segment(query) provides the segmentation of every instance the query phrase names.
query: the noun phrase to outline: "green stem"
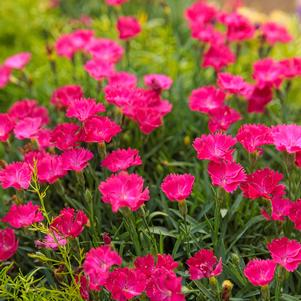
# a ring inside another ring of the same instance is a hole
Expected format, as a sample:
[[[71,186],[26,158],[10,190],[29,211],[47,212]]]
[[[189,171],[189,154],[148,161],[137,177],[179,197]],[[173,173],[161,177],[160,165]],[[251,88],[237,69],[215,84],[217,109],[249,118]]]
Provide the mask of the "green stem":
[[[270,289],[268,285],[264,286],[261,287],[261,291],[262,301],[270,301]]]
[[[280,301],[281,295],[282,280],[282,276],[283,268],[280,266],[278,266],[276,278],[275,296],[275,301]]]

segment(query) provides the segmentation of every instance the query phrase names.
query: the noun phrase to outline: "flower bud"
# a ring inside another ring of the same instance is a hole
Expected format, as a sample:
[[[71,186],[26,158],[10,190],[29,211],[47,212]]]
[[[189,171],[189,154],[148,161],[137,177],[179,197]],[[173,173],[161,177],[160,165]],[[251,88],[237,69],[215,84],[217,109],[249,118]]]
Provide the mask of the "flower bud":
[[[228,301],[230,300],[231,294],[233,287],[233,283],[229,280],[225,280],[222,284],[222,300],[224,301]]]

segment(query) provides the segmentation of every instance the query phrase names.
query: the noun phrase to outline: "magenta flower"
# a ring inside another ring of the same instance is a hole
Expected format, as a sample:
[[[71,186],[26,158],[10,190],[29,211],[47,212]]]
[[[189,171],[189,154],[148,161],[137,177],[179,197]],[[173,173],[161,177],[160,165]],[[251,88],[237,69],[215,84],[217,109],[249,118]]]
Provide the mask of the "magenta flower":
[[[14,123],[11,119],[9,114],[1,113],[0,114],[0,140],[1,142],[5,142],[8,140],[10,133],[13,129],[14,127]]]
[[[9,82],[12,71],[10,68],[3,66],[5,65],[0,65],[0,89],[4,88]]]
[[[197,153],[197,158],[200,160],[208,160],[218,162],[221,160],[230,161],[234,161],[232,156],[234,152],[232,148],[236,143],[236,139],[229,135],[219,134],[220,133],[216,134],[203,135],[199,138],[196,138],[193,143],[193,146]]]
[[[138,21],[135,17],[129,16],[122,16],[118,18],[117,25],[117,29],[119,33],[119,38],[123,40],[128,40],[135,37],[136,36],[141,32],[141,27]]]
[[[57,107],[59,108],[66,107],[75,99],[79,99],[83,97],[83,91],[81,87],[77,85],[67,85],[59,88],[54,91],[51,98],[51,103]]]
[[[264,24],[263,24],[261,28],[262,33],[265,40],[269,45],[273,45],[276,43],[287,43],[291,41],[292,40],[292,36],[290,35],[285,27],[279,24],[272,22],[268,22]]]
[[[24,189],[28,189],[28,188],[30,184],[32,175],[32,171],[28,164],[24,162],[17,162],[7,165],[4,169],[0,170],[0,183],[3,189],[8,189],[6,188],[12,187],[18,190]]]
[[[42,125],[42,119],[38,117],[36,118],[27,117],[22,120],[18,122],[14,128],[14,133],[17,139],[23,140],[26,139],[34,138],[40,129]]]
[[[278,183],[283,179],[283,175],[280,173],[267,168],[258,170],[251,174],[247,176],[246,180],[240,187],[243,192],[244,197],[252,199],[261,198],[259,197],[265,198],[270,200],[274,197],[278,196],[282,196],[284,194],[285,186]]]
[[[61,157],[64,170],[72,170],[77,172],[81,171],[87,167],[88,163],[93,157],[93,153],[83,148],[77,148],[79,149],[74,149],[65,151],[62,155]]]
[[[199,24],[202,25],[208,23],[209,23],[215,19],[218,13],[217,8],[212,5],[199,1],[197,1],[187,8],[185,12],[185,17],[188,21],[190,25],[191,26],[195,24]]]
[[[292,202],[290,210],[289,215],[288,214],[290,220],[294,223],[296,229],[300,231],[301,231],[301,199],[300,199],[295,202]]]
[[[225,34],[217,30],[216,29],[212,24],[202,24],[196,23],[191,26],[192,35],[192,39],[193,38],[203,43],[214,44],[225,44]]]
[[[108,85],[111,86],[118,86],[135,87],[137,84],[137,79],[136,75],[123,71],[119,71],[121,72],[116,72],[109,77],[108,80]]]
[[[88,219],[85,213],[81,210],[76,211],[72,208],[64,208],[56,218],[54,218],[50,225],[53,230],[63,236],[67,238],[68,237],[76,238],[77,237],[81,234],[84,229],[84,226],[88,223]]]
[[[290,125],[281,125],[273,126],[271,131],[274,142],[274,144],[277,150],[281,151],[285,151],[288,153],[295,153],[299,151],[301,151],[301,126],[292,124],[288,124]]]
[[[244,81],[243,77],[234,75],[233,74],[224,72],[225,73],[219,73],[217,82],[219,87],[224,91],[233,94],[243,95],[245,92],[249,88],[249,84],[248,84]]]
[[[282,60],[279,62],[282,68],[282,70],[284,77],[288,79],[292,79],[296,77],[301,75],[301,58],[295,57],[291,58],[290,58]]]
[[[165,75],[161,74],[151,74],[144,76],[144,84],[151,89],[156,91],[169,90],[171,87],[173,83],[172,79],[169,77]]]
[[[205,86],[192,91],[192,92],[189,98],[189,106],[190,110],[195,111],[201,112],[206,114],[215,109],[219,108],[224,107],[225,93],[218,89],[213,86]]]
[[[100,81],[111,76],[115,71],[114,65],[110,62],[105,61],[101,59],[91,59],[93,60],[89,60],[84,66],[85,71],[93,78],[98,81]]]
[[[124,268],[118,268],[111,272],[105,284],[106,289],[112,294],[112,298],[117,301],[122,301],[129,300],[133,298],[142,294],[145,289],[146,285],[145,281],[144,274],[134,269]]]
[[[105,109],[104,105],[100,103],[96,103],[96,100],[92,99],[82,98],[78,99],[76,99],[73,101],[69,103],[67,111],[66,116],[70,118],[76,118],[80,121],[83,122],[89,118],[94,116],[101,112],[105,112],[106,109]]]
[[[217,72],[218,72],[225,67],[235,62],[235,56],[232,52],[229,47],[223,44],[212,44],[209,49],[205,52],[203,60],[202,67],[206,68],[211,67]]]
[[[271,203],[271,215],[269,215],[263,208],[261,211],[262,215],[268,220],[270,220],[283,221],[285,217],[289,216],[291,208],[293,203],[289,199],[285,199],[281,196],[276,196],[272,198]]]
[[[40,241],[36,240],[35,242],[35,246],[39,248],[44,248],[49,249],[56,250],[60,247],[65,246],[68,242],[66,238],[62,235],[54,231],[50,230],[49,229],[49,233],[45,236],[44,240]]]
[[[24,53],[19,53],[9,57],[5,60],[4,65],[6,67],[12,69],[16,69],[20,70],[22,69],[27,65],[31,58],[31,53],[27,52],[22,52]]]
[[[29,203],[23,204],[18,205],[14,204],[11,206],[9,211],[1,220],[2,222],[7,223],[12,227],[17,228],[24,228],[30,226],[35,223],[40,222],[44,219],[44,218],[40,210],[40,206],[36,205],[33,205],[31,201]]]
[[[231,125],[235,123],[241,119],[241,115],[235,110],[229,107],[225,106],[210,111],[209,116],[210,118],[208,124],[209,129],[211,133],[215,133],[217,131],[227,131]]]
[[[272,260],[265,260],[256,259],[249,261],[244,270],[244,274],[247,279],[255,286],[265,286],[269,284],[269,283],[273,281],[274,276],[277,264]]]
[[[164,179],[161,185],[162,190],[166,196],[170,201],[176,201],[180,202],[185,200],[186,199],[191,195],[195,178],[193,175],[189,174],[171,174],[164,178]]]
[[[275,239],[270,243],[266,246],[270,252],[272,258],[275,263],[279,264],[284,267],[287,271],[292,272],[296,270],[299,266],[301,262],[301,245],[298,241],[294,240],[289,240],[288,238],[284,237],[279,239]]]
[[[3,261],[5,261],[12,257],[16,252],[19,244],[17,239],[13,230],[9,228],[5,228],[7,229],[0,229],[0,262]]]
[[[222,261],[221,257],[218,261],[212,250],[202,249],[201,249],[190,258],[187,260],[187,264],[189,267],[190,280],[198,280],[204,278],[208,278],[217,276],[221,274],[222,272]]]
[[[255,152],[262,153],[262,149],[261,146],[273,143],[273,139],[271,133],[271,129],[268,127],[264,125],[260,124],[246,124],[241,127],[240,128],[237,134],[236,138],[249,153],[253,153]]]
[[[110,268],[114,265],[122,265],[122,259],[117,252],[111,249],[110,246],[101,246],[99,247],[90,249],[87,253],[83,266],[84,272],[89,281],[90,289],[97,291],[101,289],[101,286],[105,285],[110,273]]]
[[[116,175],[112,175],[105,181],[101,182],[99,186],[99,190],[102,195],[102,201],[111,205],[113,212],[117,212],[121,207],[127,207],[134,211],[138,210],[144,203],[144,202],[149,200],[150,197],[148,188],[143,189],[144,182],[143,178],[136,174],[129,174],[125,172],[122,172]]]
[[[122,4],[127,2],[129,0],[106,0],[106,4],[112,6],[117,6],[122,5]]]
[[[227,162],[223,161],[219,162],[215,162],[211,161],[208,166],[208,172],[211,178],[213,185],[222,187],[228,192],[232,192],[236,190],[240,184],[242,184],[246,180],[246,176],[245,172],[243,168],[240,164],[233,162]]]
[[[266,105],[272,101],[273,96],[273,92],[271,87],[267,86],[261,88],[257,86],[250,86],[250,88],[247,92],[245,96],[247,98],[248,104],[248,112],[251,113],[263,113],[265,110]]]
[[[52,132],[51,137],[51,141],[54,145],[56,147],[61,150],[66,150],[71,149],[75,147],[79,144],[79,130],[80,130],[79,126],[74,123],[63,123],[58,125],[57,125],[55,129]]]
[[[116,172],[120,171],[125,170],[133,166],[138,166],[142,164],[142,161],[139,155],[139,151],[135,149],[127,148],[129,149],[118,149],[113,151],[113,152],[106,156],[106,158],[102,161],[101,166],[106,168],[112,172]]]
[[[84,122],[83,127],[81,131],[81,140],[88,143],[102,143],[104,142],[109,143],[112,139],[116,135],[121,132],[121,130],[120,126],[107,117],[92,117],[90,118]]]
[[[52,147],[54,146],[52,140],[52,130],[44,128],[42,128],[35,134],[34,138],[38,145],[39,149],[43,149],[47,148]]]

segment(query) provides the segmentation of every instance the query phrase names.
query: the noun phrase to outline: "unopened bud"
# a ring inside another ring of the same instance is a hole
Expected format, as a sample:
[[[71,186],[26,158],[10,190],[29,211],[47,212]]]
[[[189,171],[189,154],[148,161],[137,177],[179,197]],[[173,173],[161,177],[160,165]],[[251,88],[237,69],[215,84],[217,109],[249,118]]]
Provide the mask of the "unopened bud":
[[[231,294],[233,287],[233,283],[229,280],[225,280],[222,284],[222,300],[224,301],[228,301],[230,300]]]

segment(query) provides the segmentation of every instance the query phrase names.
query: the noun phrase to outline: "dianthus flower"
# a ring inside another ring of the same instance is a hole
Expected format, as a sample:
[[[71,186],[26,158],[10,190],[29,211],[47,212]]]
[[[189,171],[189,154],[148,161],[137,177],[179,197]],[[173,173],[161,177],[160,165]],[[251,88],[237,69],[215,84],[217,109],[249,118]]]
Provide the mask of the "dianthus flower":
[[[36,134],[35,134],[34,138],[37,143],[39,148],[42,149],[48,148],[54,146],[52,140],[52,131],[51,129],[41,128],[41,130],[40,128]]]
[[[90,249],[87,253],[83,265],[83,269],[85,274],[89,281],[89,285],[91,290],[95,290],[97,291],[101,289],[101,286],[105,285],[105,284],[110,273],[110,270],[113,265],[122,265],[122,259],[116,251],[112,250],[110,246],[101,246],[99,247]]]
[[[202,135],[201,137],[194,139],[193,146],[197,153],[197,158],[200,160],[208,160],[217,162],[221,160],[230,161],[234,161],[232,156],[234,151],[235,150],[231,148],[236,144],[236,139],[229,135],[226,135],[218,133],[216,134]]]
[[[301,262],[301,245],[298,241],[294,240],[289,240],[288,238],[284,237],[279,239],[275,239],[270,243],[267,246],[268,249],[274,262],[280,265],[286,269],[287,271],[292,272],[296,270],[299,266]]]
[[[128,40],[138,35],[141,31],[141,27],[138,21],[135,17],[129,16],[122,16],[118,18],[117,25],[117,29],[119,33],[119,38],[123,40]]]
[[[51,99],[51,103],[57,107],[59,108],[66,107],[75,99],[79,99],[83,97],[83,91],[81,87],[77,85],[67,85],[56,89],[53,93]]]
[[[116,72],[111,75],[108,79],[108,85],[111,86],[117,86],[135,87],[137,84],[137,79],[136,75],[123,71],[119,71],[121,72]]]
[[[40,206],[32,204],[31,200],[29,203],[23,204],[18,205],[14,204],[11,206],[8,212],[1,220],[2,222],[7,223],[12,227],[15,228],[22,228],[27,227],[35,223],[40,222],[44,219],[44,218],[40,210]]]
[[[264,169],[258,170],[251,174],[247,176],[247,180],[240,187],[243,192],[244,197],[252,199],[261,198],[259,197],[265,198],[270,200],[274,197],[283,195],[285,190],[285,186],[278,183],[283,179],[283,175],[280,173],[267,168]]]
[[[10,133],[13,129],[14,127],[14,123],[11,119],[9,114],[4,113],[0,113],[0,140],[1,142],[5,142],[8,140]]]
[[[106,4],[112,6],[117,6],[122,5],[122,4],[127,2],[129,0],[106,0]]]
[[[301,75],[301,58],[295,57],[291,58],[282,60],[279,62],[282,68],[283,76],[287,79],[292,79],[296,77]]]
[[[76,148],[78,149],[73,149],[65,151],[61,156],[64,170],[72,170],[78,172],[82,171],[83,169],[87,167],[88,163],[93,157],[93,153],[83,148]]]
[[[133,166],[137,166],[142,164],[141,158],[140,158],[138,150],[129,148],[127,149],[118,149],[107,155],[105,159],[102,161],[101,166],[106,168],[110,170],[111,172],[115,172],[123,170],[127,170],[129,168]]]
[[[113,74],[115,70],[114,69],[114,65],[110,62],[105,61],[101,59],[92,59],[87,62],[84,67],[85,71],[93,78],[98,81],[100,81],[106,78],[107,78]]]
[[[277,264],[272,260],[265,260],[256,259],[249,261],[244,270],[244,274],[247,279],[255,286],[265,286],[269,284],[269,283],[273,281],[274,276]]]
[[[10,187],[12,187],[18,190],[24,189],[28,189],[30,184],[32,175],[32,171],[28,164],[24,162],[17,162],[7,165],[4,169],[0,170],[0,183],[2,187],[2,188],[6,189]]]
[[[52,220],[50,227],[60,234],[65,237],[70,237],[75,238],[79,236],[84,229],[84,226],[88,223],[88,219],[85,213],[81,210],[76,211],[72,208],[63,208],[65,209],[61,210],[59,216],[58,216]]]
[[[51,140],[52,142],[55,146],[56,147],[61,150],[67,150],[72,148],[78,145],[79,141],[79,131],[80,129],[78,125],[74,123],[63,123],[56,126],[51,135]]]
[[[11,69],[15,69],[20,70],[22,69],[27,65],[31,58],[31,53],[27,52],[22,52],[9,57],[4,61],[4,66]]]
[[[285,124],[281,125],[273,126],[271,131],[274,142],[274,144],[277,150],[281,151],[285,151],[288,153],[295,153],[301,150],[301,126],[292,124],[286,125]]]
[[[12,257],[16,252],[19,244],[17,239],[13,230],[9,228],[5,228],[7,229],[0,229],[0,262],[3,261],[5,261]]]
[[[261,88],[258,86],[250,86],[250,87],[249,91],[245,95],[247,99],[248,103],[248,112],[251,113],[263,113],[267,104],[272,101],[273,96],[273,92],[271,87],[267,86],[265,86]]]
[[[43,248],[57,250],[59,247],[64,246],[68,243],[67,239],[62,235],[59,233],[55,231],[49,230],[48,234],[46,234],[46,235],[42,241],[36,240],[35,242],[35,246],[39,248]]]
[[[273,45],[276,43],[287,43],[291,41],[292,40],[292,36],[290,35],[285,27],[279,24],[272,22],[268,22],[264,24],[263,24],[261,28],[262,33],[265,40],[269,45]]]
[[[204,113],[208,113],[212,110],[220,108],[224,106],[225,97],[225,93],[218,89],[213,86],[206,86],[208,87],[203,87],[193,90],[189,98],[189,107],[192,111],[196,111]]]
[[[249,85],[244,81],[243,77],[224,72],[225,73],[219,73],[218,75],[218,79],[217,81],[218,85],[222,90],[232,94],[237,94],[242,95],[249,87]]]
[[[260,124],[246,124],[241,127],[240,128],[238,132],[236,137],[237,139],[248,152],[251,153],[257,152],[262,153],[262,149],[261,146],[273,143],[273,139],[271,133],[271,129],[268,127],[264,125]]]
[[[140,176],[136,174],[129,174],[122,172],[116,175],[113,175],[104,181],[99,184],[99,190],[102,195],[102,201],[105,203],[111,204],[113,212],[117,212],[121,207],[127,207],[134,211],[138,210],[144,203],[144,202],[149,200],[150,197],[148,188],[143,188],[144,183],[144,179]]]
[[[290,220],[294,223],[296,229],[300,231],[301,231],[301,199],[300,199],[295,202],[292,202],[289,214],[288,216]]]
[[[105,285],[106,289],[112,294],[112,298],[117,301],[122,301],[129,300],[135,297],[140,295],[144,291],[146,286],[145,281],[144,274],[134,269],[124,268],[118,268],[110,273]]]
[[[225,44],[225,35],[221,32],[215,29],[215,27],[211,24],[205,24],[207,25],[201,24],[195,24],[191,26],[192,36],[192,38],[196,39],[201,42],[205,43],[214,44]]]
[[[40,129],[42,125],[42,119],[38,117],[35,118],[27,117],[17,123],[14,128],[14,134],[18,140],[19,138],[20,140],[33,138],[37,134]]]
[[[211,178],[213,185],[222,187],[228,192],[232,192],[236,190],[240,184],[242,184],[246,180],[246,176],[245,172],[243,168],[240,164],[233,162],[227,162],[223,161],[219,162],[215,162],[211,161],[208,166],[208,172]]]
[[[168,90],[170,89],[173,83],[172,79],[169,77],[165,75],[161,74],[151,74],[144,76],[144,84],[148,87],[155,91]]]
[[[161,188],[164,193],[170,201],[176,201],[180,202],[183,201],[191,195],[195,178],[193,175],[189,174],[171,174],[167,176],[166,176],[163,181],[161,185]]]
[[[12,71],[11,69],[2,65],[0,65],[0,89],[4,88],[9,82]]]
[[[82,141],[89,143],[102,143],[104,142],[109,143],[112,139],[116,135],[121,132],[121,130],[120,126],[107,117],[92,117],[85,121],[81,130],[81,134],[80,137]]]
[[[271,203],[271,215],[269,215],[265,209],[261,210],[262,215],[268,220],[270,220],[283,221],[285,217],[289,216],[291,208],[292,208],[292,204],[291,200],[283,198],[282,196],[276,196],[272,198]]]
[[[201,249],[191,257],[187,260],[187,264],[189,267],[190,280],[198,280],[204,278],[208,278],[217,276],[221,274],[222,272],[222,261],[221,257],[218,261],[212,250],[202,249]]]
[[[101,112],[105,112],[105,108],[103,104],[99,103],[96,103],[95,99],[79,98],[81,99],[76,99],[69,104],[68,107],[67,111],[66,116],[70,118],[76,118],[80,121],[82,122],[88,119],[89,118],[94,116]]]

